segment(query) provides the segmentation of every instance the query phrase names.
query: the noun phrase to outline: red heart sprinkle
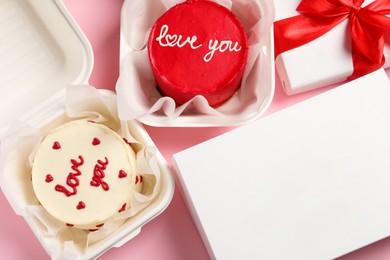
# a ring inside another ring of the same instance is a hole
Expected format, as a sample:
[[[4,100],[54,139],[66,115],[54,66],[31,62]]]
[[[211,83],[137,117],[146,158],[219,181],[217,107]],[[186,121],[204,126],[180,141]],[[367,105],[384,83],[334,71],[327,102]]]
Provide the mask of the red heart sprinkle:
[[[95,146],[100,144],[101,143],[99,139],[98,138],[94,138],[92,142],[93,145]]]
[[[140,179],[141,184],[143,181],[143,176],[141,174]]]
[[[93,232],[99,230],[97,229],[90,229],[87,231]]]
[[[78,211],[79,210],[84,209],[86,205],[85,204],[84,202],[80,201],[77,206]]]
[[[136,185],[139,181],[139,177],[137,176],[136,176],[135,183]]]
[[[100,227],[104,226],[104,223],[96,225],[96,227],[100,228]]]
[[[71,227],[75,226],[74,225],[69,223],[66,223],[66,226]]]
[[[118,212],[121,212],[125,210],[126,208],[127,203],[124,203],[120,209],[119,208]]]
[[[53,181],[54,179],[52,175],[48,174],[47,173],[45,180],[48,184],[49,183]]]
[[[60,149],[61,147],[60,143],[56,141],[55,143],[54,141],[52,148],[56,150]]]
[[[118,177],[120,178],[124,178],[127,177],[127,173],[123,170],[120,170],[119,173]]]
[[[128,140],[125,138],[123,138],[123,139],[126,144],[130,144]]]

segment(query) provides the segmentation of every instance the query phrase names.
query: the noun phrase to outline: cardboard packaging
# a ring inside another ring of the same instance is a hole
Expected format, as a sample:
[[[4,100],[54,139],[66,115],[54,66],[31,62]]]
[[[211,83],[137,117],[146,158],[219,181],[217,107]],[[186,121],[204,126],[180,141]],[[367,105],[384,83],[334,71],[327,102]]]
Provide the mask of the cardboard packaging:
[[[388,152],[390,148],[389,132],[390,128],[390,82],[382,69],[298,104],[178,153],[173,158],[178,180],[189,209],[212,259],[333,259],[388,236],[390,232],[390,181]]]
[[[285,92],[288,95],[292,95],[318,88],[345,81],[353,72],[353,66],[351,52],[351,36],[349,30],[349,18],[339,24],[327,33],[317,39],[295,49],[282,53],[276,57],[275,66]],[[275,21],[294,16],[299,14],[296,9],[301,1],[299,0],[286,1],[280,0],[275,0]],[[384,55],[386,60],[384,68],[390,67],[390,32],[385,32],[385,40]],[[374,1],[373,0],[368,0],[363,3],[362,7]],[[275,42],[275,46],[284,42]]]

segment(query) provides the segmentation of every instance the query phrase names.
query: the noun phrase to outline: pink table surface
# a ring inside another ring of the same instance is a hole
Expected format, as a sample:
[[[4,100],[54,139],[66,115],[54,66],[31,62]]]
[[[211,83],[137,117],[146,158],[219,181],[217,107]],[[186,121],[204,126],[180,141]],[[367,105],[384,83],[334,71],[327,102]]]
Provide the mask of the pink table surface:
[[[114,259],[161,260],[171,260],[194,259],[198,260],[209,259],[208,255],[179,192],[176,190],[172,201],[166,210],[154,220],[144,226],[141,233],[120,248],[111,249],[100,258],[106,260]],[[64,0],[66,5],[90,41],[94,51],[95,61],[93,72],[89,83],[97,88],[104,88],[114,90],[119,71],[119,40],[120,12],[123,1],[119,0]],[[4,195],[0,191],[0,259],[50,259],[22,217],[15,215]],[[175,153],[228,131],[233,128],[159,128],[144,126],[150,135],[170,166],[171,166],[171,156]],[[390,237],[342,257],[342,259],[390,259]],[[274,112],[330,89],[329,87],[290,97],[285,96],[282,92],[280,82],[276,78],[276,90],[274,99],[267,113]]]

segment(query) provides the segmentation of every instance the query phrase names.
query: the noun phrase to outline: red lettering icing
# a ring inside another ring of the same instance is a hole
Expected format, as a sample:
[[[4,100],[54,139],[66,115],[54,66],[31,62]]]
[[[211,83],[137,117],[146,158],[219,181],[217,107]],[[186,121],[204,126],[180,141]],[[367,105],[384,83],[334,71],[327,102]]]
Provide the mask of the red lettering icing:
[[[118,212],[122,212],[125,211],[127,203],[124,203],[120,209],[119,208]]]
[[[102,188],[106,191],[107,191],[111,188],[109,186],[105,181],[104,183],[103,179],[105,176],[104,170],[105,170],[109,162],[108,161],[107,157],[105,157],[105,162],[98,160],[97,163],[94,168],[92,180],[91,179],[90,185],[95,187],[102,186]]]
[[[124,178],[127,177],[127,173],[125,171],[121,170],[120,169],[118,177],[120,178]]]
[[[139,177],[137,175],[135,179],[135,183],[136,185],[139,181]]]
[[[143,176],[141,174],[140,179],[141,184],[143,181]]]
[[[74,225],[69,223],[66,223],[66,226],[71,227],[75,226]]]
[[[56,150],[60,149],[61,147],[60,143],[56,141],[55,143],[54,141],[52,148]]]
[[[95,226],[99,228],[105,225],[104,224],[104,223],[100,224]]]
[[[48,174],[47,173],[45,180],[48,184],[49,183],[53,181],[54,179],[52,175]]]
[[[79,184],[79,180],[77,177],[81,175],[81,172],[78,167],[84,164],[84,160],[82,156],[81,155],[79,156],[80,162],[77,161],[73,159],[70,160],[72,165],[71,168],[74,172],[70,172],[67,177],[66,184],[72,189],[71,191],[67,189],[67,188],[63,186],[58,184],[55,186],[55,190],[59,192],[63,192],[67,197],[77,194],[77,187]]]
[[[100,144],[101,142],[98,138],[94,138],[92,142],[93,143],[91,144],[95,146]]]
[[[99,230],[97,229],[89,229],[90,232],[93,232]]]
[[[84,202],[80,201],[77,206],[76,208],[79,210],[84,209],[86,206]]]

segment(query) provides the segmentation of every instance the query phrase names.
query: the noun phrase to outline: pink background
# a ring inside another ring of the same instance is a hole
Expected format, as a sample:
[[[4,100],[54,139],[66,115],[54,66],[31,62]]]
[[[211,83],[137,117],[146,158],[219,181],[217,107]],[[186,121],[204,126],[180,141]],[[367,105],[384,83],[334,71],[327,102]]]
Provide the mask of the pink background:
[[[161,260],[165,259],[170,260],[194,259],[198,260],[209,259],[206,251],[179,192],[176,190],[172,202],[162,214],[144,226],[140,234],[120,248],[110,250],[99,259],[114,259]],[[95,61],[93,72],[90,81],[92,86],[114,90],[119,71],[119,37],[120,15],[121,6],[123,2],[119,0],[64,0],[66,5],[90,41],[94,51]],[[15,214],[2,193],[0,191],[0,207],[1,211],[0,224],[0,249],[1,259],[50,259],[47,254],[23,219]],[[233,128],[157,128],[144,126],[170,166],[172,154],[228,131]],[[390,237],[349,254],[341,259],[390,259]],[[271,106],[267,113],[271,113],[284,108],[327,90],[332,87],[328,87],[291,97],[284,96],[279,82],[276,78],[276,93]],[[387,71],[389,77],[390,71]]]

